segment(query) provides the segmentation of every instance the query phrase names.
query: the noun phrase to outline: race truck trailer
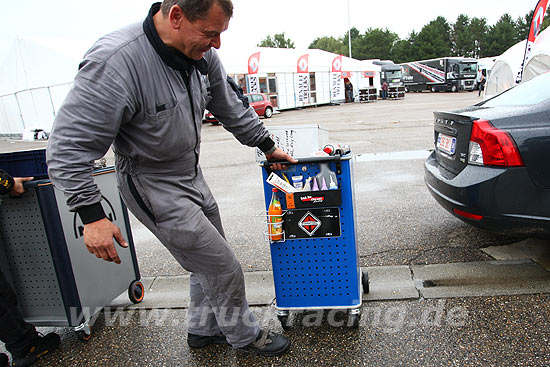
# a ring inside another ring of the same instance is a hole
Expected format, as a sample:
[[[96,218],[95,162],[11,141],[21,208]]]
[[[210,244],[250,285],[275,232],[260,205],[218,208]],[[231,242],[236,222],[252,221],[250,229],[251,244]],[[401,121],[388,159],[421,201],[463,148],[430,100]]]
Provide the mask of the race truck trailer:
[[[427,89],[433,92],[442,91],[449,91],[456,92],[462,90],[466,90],[470,91],[474,90],[477,73],[477,60],[472,58],[456,57],[447,57],[435,59],[418,61],[400,64],[402,67],[404,84],[408,91],[422,91]]]

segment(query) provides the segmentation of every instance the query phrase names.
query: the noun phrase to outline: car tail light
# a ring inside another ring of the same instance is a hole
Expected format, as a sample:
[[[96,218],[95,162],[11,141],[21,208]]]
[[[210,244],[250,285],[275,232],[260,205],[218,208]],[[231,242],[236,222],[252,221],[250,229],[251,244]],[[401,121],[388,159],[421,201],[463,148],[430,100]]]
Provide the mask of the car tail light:
[[[512,137],[506,132],[496,128],[488,120],[476,120],[473,123],[469,146],[469,163],[478,165],[495,166],[504,166],[508,167],[515,166],[524,166],[523,162],[518,149]]]
[[[454,210],[453,208],[453,212],[458,215],[469,219],[478,220],[478,221],[483,219],[483,216],[471,213],[466,212],[455,208]]]

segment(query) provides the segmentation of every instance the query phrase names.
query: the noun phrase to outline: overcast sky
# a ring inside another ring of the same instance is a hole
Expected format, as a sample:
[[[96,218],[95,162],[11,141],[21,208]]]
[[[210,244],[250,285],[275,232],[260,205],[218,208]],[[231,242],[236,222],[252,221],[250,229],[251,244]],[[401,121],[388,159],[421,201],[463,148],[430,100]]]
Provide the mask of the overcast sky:
[[[3,16],[0,25],[0,56],[2,61],[8,48],[16,36],[33,37],[70,38],[91,42],[106,33],[130,23],[143,20],[152,2],[145,0],[94,0],[88,1],[62,0],[2,0]],[[268,35],[285,32],[286,37],[292,40],[297,48],[307,48],[315,38],[325,36],[341,37],[348,30],[348,1],[324,0],[234,0],[234,16],[230,23],[229,30],[222,35],[222,48],[245,50],[252,48]],[[370,27],[388,28],[404,38],[413,30],[418,31],[426,24],[440,15],[452,23],[461,12],[471,17],[485,17],[489,24],[494,24],[504,12],[511,14],[514,19],[527,13],[536,7],[537,0],[462,0],[458,1],[426,0],[408,1],[404,0],[384,1],[349,0],[350,12],[350,24],[363,32]]]

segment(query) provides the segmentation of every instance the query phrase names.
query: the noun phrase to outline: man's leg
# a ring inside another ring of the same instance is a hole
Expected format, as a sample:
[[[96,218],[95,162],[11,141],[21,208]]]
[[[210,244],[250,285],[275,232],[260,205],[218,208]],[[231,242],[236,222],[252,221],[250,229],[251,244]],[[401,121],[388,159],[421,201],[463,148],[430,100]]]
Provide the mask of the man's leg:
[[[221,332],[209,301],[205,294],[201,284],[197,276],[193,273],[190,274],[190,303],[188,311],[188,332],[192,334],[203,336],[218,336]],[[221,218],[217,204],[214,199],[209,190],[203,195],[205,198],[205,203],[202,209],[203,212],[221,236],[225,239]],[[193,341],[188,340],[191,346]]]
[[[210,219],[206,215],[202,208],[212,208],[211,195],[201,175],[196,179],[188,181],[166,176],[141,174],[140,177],[132,176],[132,181],[139,193],[147,195],[147,201],[155,203],[151,213],[145,212],[135,196],[129,189],[127,178],[123,176],[121,181],[120,192],[128,208],[163,244],[171,253],[184,269],[194,273],[191,303],[193,307],[189,320],[200,320],[203,314],[208,315],[207,306],[213,313],[215,318],[207,318],[208,322],[215,320],[221,332],[227,337],[227,341],[234,347],[240,347],[249,344],[260,332],[259,326],[248,308],[246,299],[242,269],[233,252],[228,246],[221,228],[221,220],[215,218],[220,216],[207,209]],[[205,335],[218,329],[212,324],[202,328],[190,325],[189,333]]]
[[[192,210],[188,207],[185,211],[186,215],[177,225],[162,229],[165,239],[165,245],[171,252],[182,266],[193,273],[193,291],[191,301],[194,308],[190,314],[190,320],[197,320],[197,312],[199,319],[211,310],[215,318],[207,318],[208,322],[215,320],[222,333],[227,337],[227,341],[236,348],[246,345],[253,341],[260,331],[257,322],[249,309],[245,294],[244,277],[241,266],[224,238],[207,218],[202,210]],[[216,327],[210,323],[201,328],[190,325],[189,333],[203,335],[215,335]]]
[[[0,270],[0,340],[5,343],[7,349],[12,355],[21,353],[26,351],[32,343],[36,337],[37,333],[33,325],[25,322],[19,310],[16,295],[14,291],[2,272]]]
[[[60,343],[60,338],[56,333],[51,333],[45,336],[39,336],[33,325],[25,322],[18,308],[17,298],[15,292],[1,271],[0,272],[0,340],[4,342],[7,350],[12,354],[13,366],[30,366],[39,358],[57,348]]]
[[[199,280],[195,273],[191,273],[190,278],[190,302],[188,312],[188,332],[192,334],[204,336],[214,336],[220,334],[221,332],[214,313],[207,298]]]
[[[246,347],[247,351],[267,356],[279,355],[286,352],[290,346],[290,342],[286,337],[264,330],[261,334],[258,324],[247,304],[244,283],[244,276],[241,266],[225,240],[217,207],[201,173],[189,180],[182,175],[170,177],[166,175],[147,175],[142,172],[139,178],[135,176],[136,191],[144,195],[151,213],[146,213],[129,189],[124,176],[121,181],[120,192],[128,207],[141,222],[146,225],[172,254],[183,268],[193,273],[192,305],[199,304],[204,311],[199,311],[199,319],[204,312],[208,325],[203,329],[190,325],[190,332],[205,335],[217,330],[213,324],[214,319],[220,330],[234,348]],[[214,318],[208,317],[208,308],[213,313]],[[192,312],[190,319],[195,321],[196,317]]]

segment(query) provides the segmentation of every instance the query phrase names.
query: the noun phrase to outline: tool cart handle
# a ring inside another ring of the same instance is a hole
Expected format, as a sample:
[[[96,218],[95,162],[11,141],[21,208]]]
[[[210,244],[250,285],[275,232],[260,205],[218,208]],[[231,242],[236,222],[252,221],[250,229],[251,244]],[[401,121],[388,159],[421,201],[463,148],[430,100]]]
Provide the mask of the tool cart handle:
[[[341,160],[347,160],[351,159],[351,155],[339,156],[341,155],[333,155],[335,156],[312,157],[300,158],[296,158],[297,162],[295,163],[290,162],[286,161],[264,161],[259,164],[269,173],[271,172],[271,165],[278,163],[289,166],[290,165],[294,165],[314,163],[335,162],[337,169],[337,174],[341,174],[341,166],[340,164]]]
[[[348,158],[337,155],[334,156],[313,157],[301,158],[296,158],[297,162],[293,163],[288,161],[263,161],[261,164],[262,167],[268,169],[274,164],[278,163],[286,165],[295,165],[311,163],[335,162],[339,162],[342,159],[350,159]]]

